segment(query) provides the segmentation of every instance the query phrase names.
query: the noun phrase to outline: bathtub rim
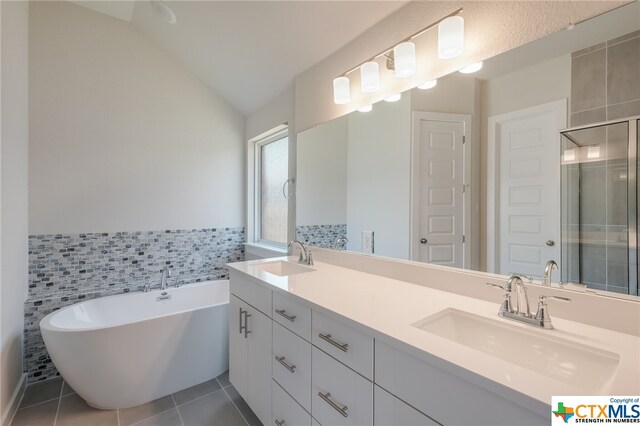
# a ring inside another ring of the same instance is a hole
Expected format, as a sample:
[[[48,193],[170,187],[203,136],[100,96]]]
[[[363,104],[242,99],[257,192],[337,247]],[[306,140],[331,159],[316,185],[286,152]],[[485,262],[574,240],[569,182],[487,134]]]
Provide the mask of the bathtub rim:
[[[202,287],[216,283],[226,282],[229,286],[229,279],[222,279],[218,280],[213,280],[184,284],[179,287],[172,287],[166,290],[154,289],[146,293],[139,291],[113,295],[86,300],[69,305],[48,314],[39,322],[39,326],[41,333],[45,330],[49,331],[67,333],[74,333],[112,329],[146,322],[158,319],[200,310],[229,304],[230,300],[201,306],[195,309],[185,309],[173,311],[165,314],[148,317],[140,320],[117,324],[78,328],[64,328],[52,325],[51,320],[55,315],[78,305],[98,300],[111,298],[115,299],[140,294],[147,294],[151,295],[167,291],[184,289],[190,287]]]

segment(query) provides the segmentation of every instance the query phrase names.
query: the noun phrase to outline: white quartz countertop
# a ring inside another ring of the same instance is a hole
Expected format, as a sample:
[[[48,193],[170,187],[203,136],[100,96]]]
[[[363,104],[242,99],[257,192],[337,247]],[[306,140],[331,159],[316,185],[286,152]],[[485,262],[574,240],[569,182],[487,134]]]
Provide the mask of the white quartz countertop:
[[[509,320],[499,318],[497,314],[503,293],[496,291],[494,303],[393,279],[316,261],[312,268],[316,271],[281,277],[260,270],[256,265],[281,260],[295,261],[293,257],[258,260],[228,264],[229,268],[252,276],[276,291],[282,291],[298,297],[311,305],[330,311],[364,326],[373,336],[390,342],[397,341],[441,359],[549,405],[552,396],[569,395],[640,395],[640,337],[553,317],[554,310],[562,309],[561,305],[550,305],[550,314],[555,328],[551,330],[540,329]],[[616,372],[607,382],[595,389],[576,386],[570,378],[560,380],[479,351],[412,326],[412,324],[448,308],[453,308],[524,329],[530,333],[537,333],[619,355],[620,359]],[[592,315],[603,315],[595,310]],[[464,280],[464,274],[460,274],[460,279]]]

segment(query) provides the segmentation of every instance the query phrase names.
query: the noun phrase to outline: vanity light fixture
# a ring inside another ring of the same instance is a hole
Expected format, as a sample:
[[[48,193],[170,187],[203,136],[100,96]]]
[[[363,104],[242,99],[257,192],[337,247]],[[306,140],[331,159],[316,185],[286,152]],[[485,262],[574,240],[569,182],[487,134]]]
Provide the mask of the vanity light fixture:
[[[374,92],[378,90],[380,86],[379,67],[378,63],[374,61],[369,61],[362,64],[360,68],[361,74],[361,89],[363,93],[370,93]]]
[[[414,33],[392,46],[380,52],[340,75],[333,80],[334,100],[335,104],[344,104],[350,102],[350,96],[348,75],[359,69],[361,73],[361,89],[364,94],[374,92],[380,88],[379,59],[386,57],[387,69],[393,70],[397,78],[406,78],[415,75],[417,71],[416,48],[413,40],[435,27],[446,21],[442,31],[448,38],[452,57],[459,55],[462,51],[463,32],[464,20],[459,16],[464,10],[460,8]],[[392,95],[390,99],[395,99],[396,95]],[[452,21],[446,20],[458,17]],[[459,27],[462,22],[462,29]],[[460,53],[456,53],[459,49]]]
[[[358,109],[359,112],[368,112],[372,111],[372,105],[370,104],[368,105],[366,105]]]
[[[394,64],[396,77],[401,78],[406,78],[412,76],[416,73],[416,66],[415,43],[408,41],[400,43],[394,47]]]
[[[401,93],[396,93],[398,94],[394,94],[384,99],[387,102],[396,102],[400,100],[401,98]]]
[[[429,89],[436,87],[437,83],[437,79],[435,79],[426,82],[418,86],[417,87],[424,90]]]
[[[474,73],[480,70],[483,66],[483,62],[481,61],[464,67],[459,70],[460,73],[467,74]]]
[[[350,102],[350,85],[349,78],[344,76],[335,78],[333,81],[334,99],[335,104],[346,104]]]
[[[441,21],[438,27],[438,57],[441,59],[451,59],[461,55],[463,53],[464,43],[464,19],[460,16],[451,16]]]
[[[177,20],[175,14],[168,5],[164,2],[160,0],[151,0],[151,4],[154,9],[163,21],[169,24],[175,24]]]
[[[600,158],[600,147],[601,146],[598,145],[594,146],[589,146],[587,149],[587,158],[590,159],[596,159]]]
[[[568,149],[564,151],[563,156],[563,161],[566,162],[575,161],[576,157],[576,149]]]

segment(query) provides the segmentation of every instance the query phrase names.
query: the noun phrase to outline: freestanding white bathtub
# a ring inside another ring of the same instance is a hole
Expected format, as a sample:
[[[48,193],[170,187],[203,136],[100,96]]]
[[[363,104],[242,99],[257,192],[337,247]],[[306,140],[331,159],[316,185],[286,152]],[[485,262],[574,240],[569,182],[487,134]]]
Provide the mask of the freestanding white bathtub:
[[[39,323],[46,347],[54,364],[69,385],[92,406],[103,409],[125,408],[142,404],[211,379],[228,369],[228,316],[229,292],[227,279],[187,285],[162,291],[138,292],[95,299],[75,304],[51,313]]]

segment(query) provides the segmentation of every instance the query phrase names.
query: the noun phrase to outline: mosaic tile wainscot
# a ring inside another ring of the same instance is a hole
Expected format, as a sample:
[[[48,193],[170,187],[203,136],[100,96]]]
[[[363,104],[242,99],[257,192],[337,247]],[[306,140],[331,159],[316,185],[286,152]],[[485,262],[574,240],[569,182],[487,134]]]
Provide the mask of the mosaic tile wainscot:
[[[334,248],[336,241],[338,238],[347,236],[347,224],[336,224],[334,225],[300,225],[296,227],[296,239],[306,244],[318,247],[327,248]],[[340,249],[346,249],[345,243],[342,243]]]
[[[243,227],[132,232],[37,235],[29,236],[29,281],[28,298],[25,304],[25,338],[24,342],[25,366],[29,382],[44,380],[54,377],[58,374],[46,350],[39,328],[40,320],[53,311],[84,300],[141,290],[148,283],[153,287],[159,286],[160,272],[167,265],[171,270],[170,285],[191,283],[228,278],[225,263],[244,260],[245,231]]]

